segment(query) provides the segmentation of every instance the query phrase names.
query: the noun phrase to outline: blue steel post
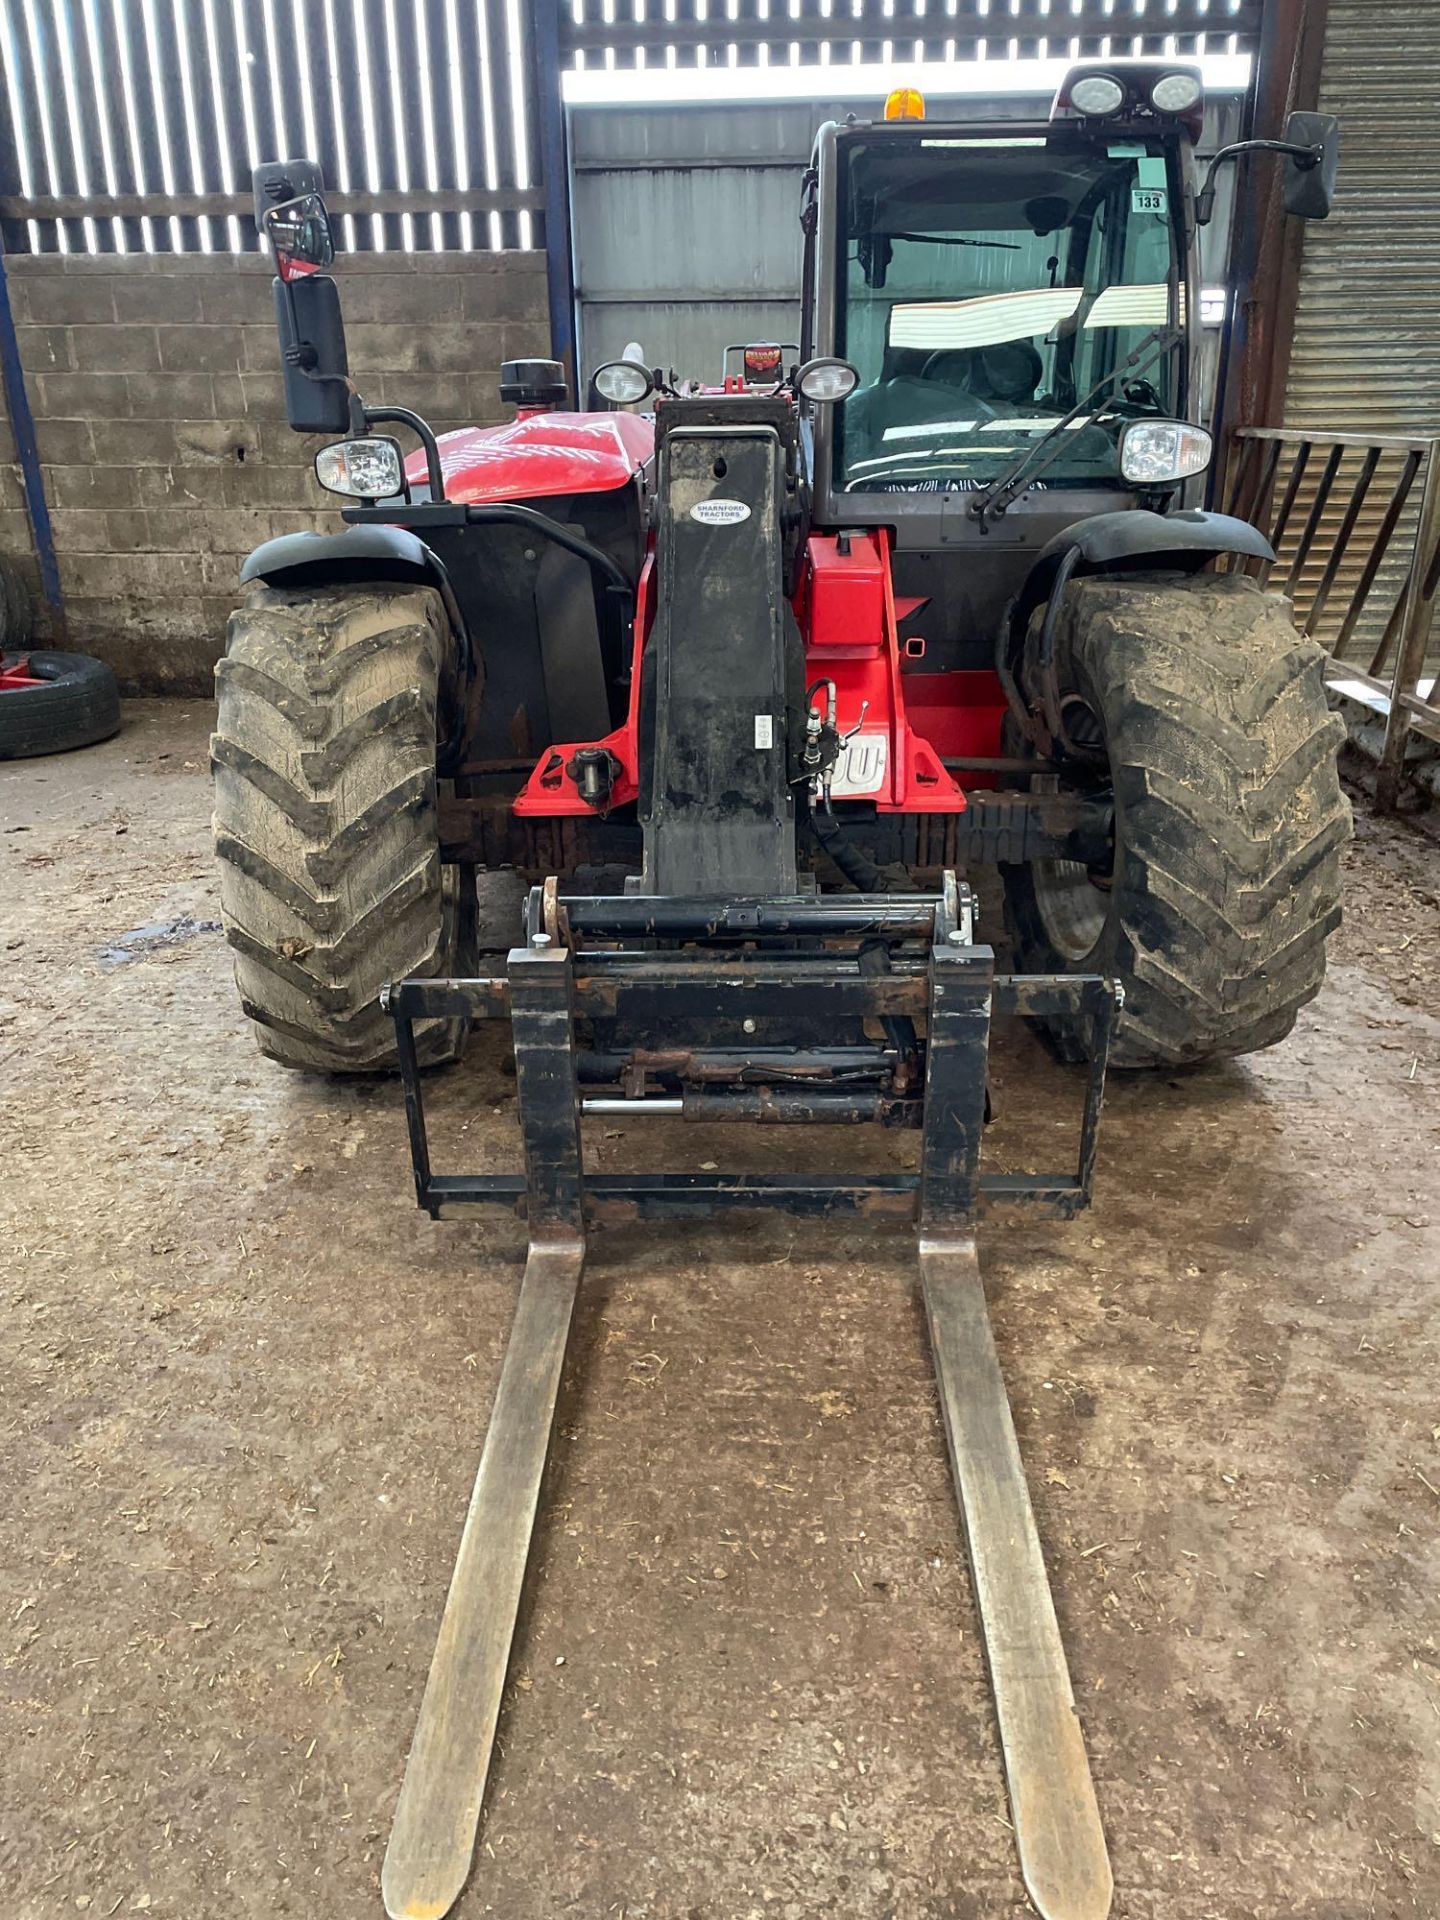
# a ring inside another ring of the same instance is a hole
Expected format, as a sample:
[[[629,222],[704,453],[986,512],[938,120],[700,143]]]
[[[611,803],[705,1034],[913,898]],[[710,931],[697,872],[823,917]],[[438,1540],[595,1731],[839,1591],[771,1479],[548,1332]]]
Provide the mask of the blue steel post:
[[[47,501],[45,496],[33,415],[27,394],[6,273],[4,238],[0,231],[0,374],[39,566],[43,596],[49,608],[52,637],[63,646],[67,637],[67,619]]]
[[[574,296],[569,160],[561,82],[558,0],[532,0],[532,44],[534,52],[537,110],[543,180],[548,306],[552,357],[563,364],[568,384],[580,405],[574,335]]]

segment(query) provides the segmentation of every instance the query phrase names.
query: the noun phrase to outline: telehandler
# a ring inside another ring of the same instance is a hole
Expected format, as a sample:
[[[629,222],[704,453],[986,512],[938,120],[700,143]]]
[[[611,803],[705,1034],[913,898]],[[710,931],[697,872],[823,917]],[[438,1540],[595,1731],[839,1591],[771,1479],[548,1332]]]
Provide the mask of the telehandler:
[[[1074,68],[1043,120],[936,121],[904,90],[881,121],[822,126],[800,188],[805,267],[796,342],[746,345],[708,386],[626,358],[596,369],[579,412],[556,362],[512,361],[501,374],[512,422],[437,436],[412,410],[366,406],[349,377],[319,172],[306,160],[256,170],[257,218],[270,242],[290,424],[337,438],[315,457],[320,484],[351,499],[344,533],[276,538],[250,556],[222,663],[213,753],[223,910],[243,1006],[264,1052],[287,1066],[340,1073],[399,1067],[419,1204],[437,1219],[479,1204],[522,1209],[531,1236],[516,1316],[381,1879],[392,1920],[445,1913],[468,1877],[588,1230],[599,1222],[777,1209],[911,1224],[1026,1888],[1045,1920],[1104,1920],[1112,1873],[976,1258],[977,1216],[995,1202],[1072,1215],[1089,1202],[1106,1067],[1175,1069],[1277,1043],[1321,984],[1348,824],[1318,651],[1242,569],[1273,555],[1256,528],[1199,506],[1212,449],[1201,415],[1198,229],[1213,209],[1215,170],[1257,147],[1283,156],[1288,210],[1323,218],[1333,195],[1339,130],[1326,116],[1294,115],[1282,138],[1225,149],[1197,181],[1202,76],[1184,61],[1104,60]],[[918,1128],[916,1172],[592,1172],[582,1157],[582,1122],[612,1116]],[[1035,1019],[1084,1084],[1076,1163],[1049,1175],[982,1170],[991,1018]],[[510,1021],[525,1173],[432,1170],[421,1067],[455,1058],[478,1018]],[[508,864],[533,880],[505,965],[481,974],[476,870]],[[1014,970],[1000,971],[964,871],[1000,867]]]

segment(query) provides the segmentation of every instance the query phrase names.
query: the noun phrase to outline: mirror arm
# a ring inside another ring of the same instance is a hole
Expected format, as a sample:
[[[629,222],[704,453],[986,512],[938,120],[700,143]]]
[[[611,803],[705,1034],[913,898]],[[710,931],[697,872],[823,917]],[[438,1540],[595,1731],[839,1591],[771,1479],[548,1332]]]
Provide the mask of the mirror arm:
[[[362,408],[365,427],[389,422],[403,425],[409,428],[421,442],[426,458],[428,483],[432,502],[440,503],[446,500],[444,480],[437,440],[433,430],[419,414],[404,407],[394,406],[376,409]]]
[[[1207,171],[1204,183],[1196,197],[1196,227],[1208,225],[1213,217],[1216,194],[1215,180],[1220,167],[1253,152],[1277,153],[1293,158],[1302,170],[1309,171],[1321,164],[1325,154],[1324,145],[1303,145],[1276,139],[1254,139],[1235,143],[1221,149],[1213,158]]]

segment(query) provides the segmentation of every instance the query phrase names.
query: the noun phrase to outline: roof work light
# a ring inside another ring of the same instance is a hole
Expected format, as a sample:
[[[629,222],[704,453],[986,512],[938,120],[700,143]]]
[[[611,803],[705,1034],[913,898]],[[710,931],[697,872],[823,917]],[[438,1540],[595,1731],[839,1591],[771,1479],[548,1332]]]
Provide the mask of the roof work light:
[[[901,87],[891,91],[885,100],[884,117],[885,121],[904,120],[924,120],[926,112],[923,94],[917,89],[910,87]]]

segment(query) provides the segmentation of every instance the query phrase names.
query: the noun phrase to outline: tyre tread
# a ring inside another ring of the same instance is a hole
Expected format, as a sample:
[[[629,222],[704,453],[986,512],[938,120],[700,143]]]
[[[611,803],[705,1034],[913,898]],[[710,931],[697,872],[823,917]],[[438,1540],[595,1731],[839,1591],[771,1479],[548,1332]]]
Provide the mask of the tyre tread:
[[[377,1071],[395,1065],[392,1025],[378,1007],[378,991],[390,979],[449,970],[454,940],[438,846],[435,746],[439,679],[447,632],[441,597],[430,588],[367,586],[285,590],[253,585],[229,624],[226,654],[217,667],[218,717],[211,750],[215,777],[215,846],[220,868],[222,914],[244,1012],[253,1024],[262,1052],[287,1066],[330,1072]],[[416,1028],[422,1059],[453,1057],[460,1040],[460,1023],[445,1020]]]
[[[1107,726],[1124,847],[1115,902],[1095,963],[1122,979],[1127,997],[1111,1056],[1118,1067],[1177,1066],[1256,1050],[1282,1039],[1324,980],[1326,940],[1340,920],[1340,853],[1352,828],[1335,761],[1344,726],[1325,703],[1322,651],[1296,632],[1287,604],[1242,575],[1201,574],[1187,579],[1089,579],[1072,583],[1061,616],[1057,654],[1065,679],[1085,687]],[[1006,890],[1021,963],[1042,970],[1057,963],[1022,869]]]

